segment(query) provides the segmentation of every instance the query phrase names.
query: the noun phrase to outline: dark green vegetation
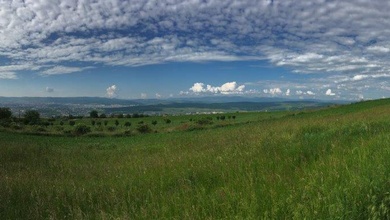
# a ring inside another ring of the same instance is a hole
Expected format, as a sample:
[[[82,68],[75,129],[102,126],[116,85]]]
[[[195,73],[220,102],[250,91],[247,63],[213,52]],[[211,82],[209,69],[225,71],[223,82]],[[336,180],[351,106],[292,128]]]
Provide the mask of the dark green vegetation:
[[[46,136],[29,135],[9,128],[3,128],[0,137],[0,219],[218,219],[370,219],[390,219],[390,99],[359,103],[309,112],[251,113],[234,114],[235,119],[226,114],[224,120],[215,116],[191,116],[169,117],[170,124],[158,117],[119,119],[119,125],[115,126],[115,119],[108,119],[108,127],[116,129],[137,128],[146,125],[159,132],[129,136],[104,135],[100,137],[93,137],[95,127],[85,119],[80,127],[89,126],[93,129],[90,134],[79,136],[50,135]],[[65,130],[72,128],[68,123],[64,123]],[[124,126],[127,120],[131,121],[131,126]],[[105,122],[96,119],[96,124]],[[56,120],[54,126],[60,126]],[[192,126],[198,129],[187,129]]]

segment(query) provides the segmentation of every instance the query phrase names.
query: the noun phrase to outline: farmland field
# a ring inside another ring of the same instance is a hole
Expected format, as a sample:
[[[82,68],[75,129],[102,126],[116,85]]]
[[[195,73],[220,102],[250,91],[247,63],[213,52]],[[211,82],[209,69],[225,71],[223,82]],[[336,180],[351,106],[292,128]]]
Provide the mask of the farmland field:
[[[59,120],[54,121],[52,126],[37,131],[32,125],[16,130],[2,128],[0,134],[0,219],[223,219],[390,219],[390,99],[382,99],[317,110],[300,112],[246,113],[229,113],[224,120],[216,119],[217,115],[184,116],[168,117],[171,122],[166,122],[167,117],[127,118],[118,119],[118,125],[114,125],[116,119],[102,119],[101,129],[91,123],[92,119],[80,119],[76,122],[91,126],[91,132],[84,135],[70,135],[73,128],[65,120],[61,126]],[[152,130],[145,135],[137,131],[137,126],[148,125]],[[125,122],[131,122],[130,126],[125,126]],[[109,131],[110,126],[116,128]]]

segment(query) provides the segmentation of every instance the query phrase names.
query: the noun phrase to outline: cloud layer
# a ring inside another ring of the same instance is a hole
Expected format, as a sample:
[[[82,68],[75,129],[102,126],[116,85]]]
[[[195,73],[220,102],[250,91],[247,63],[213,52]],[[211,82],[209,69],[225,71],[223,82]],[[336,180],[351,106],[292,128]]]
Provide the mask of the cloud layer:
[[[387,80],[390,76],[390,3],[384,0],[364,1],[347,0],[343,1],[243,0],[156,0],[86,0],[80,1],[50,0],[0,1],[0,80],[11,79],[19,79],[22,72],[32,71],[41,76],[76,73],[98,66],[136,66],[172,62],[236,61],[251,60],[265,60],[276,66],[286,67],[297,73],[325,73],[321,87],[309,87],[318,83],[308,81],[303,88],[285,85],[268,85],[260,90],[269,95],[284,95],[288,96],[299,93],[310,96],[321,95],[329,95],[325,91],[331,88],[330,97],[348,90],[357,98],[369,86],[377,86],[378,92],[390,91],[390,87]],[[243,92],[244,88],[234,84],[225,84],[219,87],[197,84],[189,91],[196,93],[232,93]]]
[[[390,5],[387,1],[294,1],[290,0],[278,1],[265,0],[261,1],[243,0],[239,1],[197,0],[186,1],[182,0],[144,0],[134,1],[112,0],[57,1],[41,0],[39,1],[0,1],[0,56],[12,60],[2,66],[13,70],[0,70],[0,77],[12,79],[17,72],[23,70],[37,70],[43,75],[78,72],[80,67],[68,66],[73,62],[83,62],[85,67],[95,64],[133,66],[176,61],[207,61],[214,60],[223,61],[265,59],[276,65],[289,67],[300,73],[333,72],[368,74],[389,73],[390,35],[389,11]],[[28,66],[21,64],[34,63]]]

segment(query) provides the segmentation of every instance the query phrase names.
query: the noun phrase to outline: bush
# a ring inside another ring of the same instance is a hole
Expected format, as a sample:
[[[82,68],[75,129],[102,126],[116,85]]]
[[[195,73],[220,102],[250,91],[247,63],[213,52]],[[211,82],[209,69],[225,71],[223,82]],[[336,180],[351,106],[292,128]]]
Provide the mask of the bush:
[[[154,126],[157,125],[157,121],[155,120],[153,120],[152,123]]]
[[[84,124],[77,124],[77,125],[74,130],[74,133],[77,135],[83,135],[88,133],[91,132],[91,128],[87,126]]]
[[[123,125],[125,125],[125,127],[130,127],[131,126],[131,122],[127,122]]]
[[[172,123],[171,122],[171,120],[169,119],[165,119],[165,122],[168,124]]]
[[[106,128],[108,129],[107,130],[111,132],[114,132],[116,129],[116,127],[110,126]]]
[[[7,119],[11,118],[12,114],[11,110],[9,109],[11,108],[0,108],[0,119]]]
[[[152,131],[152,129],[147,125],[141,125],[137,127],[137,131],[141,133],[151,133]]]
[[[75,124],[75,121],[71,120],[70,122],[69,120],[69,125],[72,126],[76,125]]]

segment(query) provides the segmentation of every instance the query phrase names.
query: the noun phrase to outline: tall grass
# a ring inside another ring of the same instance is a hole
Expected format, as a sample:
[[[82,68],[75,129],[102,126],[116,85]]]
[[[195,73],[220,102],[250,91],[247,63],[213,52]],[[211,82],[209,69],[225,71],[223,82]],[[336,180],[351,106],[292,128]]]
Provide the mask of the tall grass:
[[[133,137],[69,137],[35,136],[0,132],[0,219],[222,219],[385,219],[390,217],[390,130],[389,105],[381,102],[377,106],[373,103],[356,105],[258,121],[254,113],[252,123],[188,132],[147,134]]]

